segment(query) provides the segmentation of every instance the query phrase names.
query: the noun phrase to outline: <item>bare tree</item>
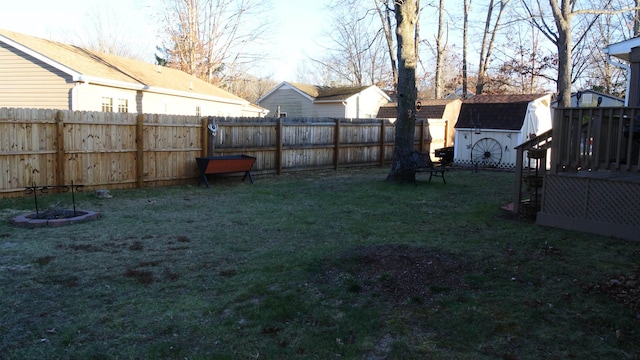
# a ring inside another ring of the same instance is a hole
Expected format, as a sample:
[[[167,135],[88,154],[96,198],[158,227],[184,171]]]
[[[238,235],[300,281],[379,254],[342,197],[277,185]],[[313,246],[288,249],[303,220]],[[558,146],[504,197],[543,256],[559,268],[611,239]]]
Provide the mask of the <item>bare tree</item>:
[[[393,86],[394,90],[397,87],[398,79],[397,57],[395,49],[395,44],[392,31],[393,27],[392,20],[393,6],[392,4],[393,0],[374,0],[376,11],[378,13],[381,23],[386,43],[392,71]]]
[[[580,44],[595,21],[593,18],[587,21],[575,43],[572,38],[573,32],[572,20],[576,16],[612,14],[638,10],[633,6],[612,9],[612,0],[603,0],[598,8],[591,8],[577,9],[577,0],[548,0],[549,7],[554,21],[551,25],[547,20],[544,14],[547,9],[540,0],[533,1],[533,3],[524,0],[523,4],[531,22],[539,30],[556,46],[558,54],[557,88],[559,99],[559,106],[564,107],[570,106],[573,67],[572,56],[575,44]]]
[[[221,85],[236,77],[240,76],[265,56],[252,50],[269,32],[270,26],[266,15],[269,8],[269,0],[165,0],[167,6],[163,16],[165,38],[164,45],[167,66],[177,68],[216,85]]]
[[[511,25],[511,31],[506,36],[506,43],[501,47],[497,47],[495,57],[502,60],[495,75],[491,78],[485,78],[485,86],[491,93],[533,93],[546,91],[547,87],[556,81],[554,72],[557,62],[557,55],[542,47],[541,40],[541,33],[537,31],[527,22],[516,22]]]
[[[144,49],[132,41],[130,34],[125,30],[131,27],[126,25],[126,20],[122,13],[116,12],[112,8],[105,4],[93,4],[87,11],[86,17],[87,25],[83,27],[82,33],[75,36],[79,41],[79,46],[89,49],[118,56],[133,58],[144,60],[145,56],[150,54],[144,54]],[[136,6],[133,4],[127,4],[127,6]],[[150,48],[150,53],[153,48]]]
[[[488,7],[481,45],[476,87],[476,94],[482,94],[487,80],[487,73],[493,50],[498,32],[501,26],[501,20],[505,10],[510,1],[511,0],[499,0],[497,1],[491,0]],[[498,7],[497,14],[494,19],[494,7]]]
[[[444,0],[440,0],[438,8],[438,32],[435,41],[436,46],[435,85],[434,83],[435,91],[435,98],[438,99],[443,98],[444,94],[444,84],[443,71],[447,40],[445,39],[444,34],[445,23],[444,16],[445,11],[444,4]]]
[[[367,8],[363,7],[361,2],[352,0],[346,1],[340,0],[329,4],[332,11],[331,30],[328,34],[324,54],[321,58],[313,58],[311,59],[330,75],[329,82],[358,86],[373,84],[384,84],[390,87],[394,84],[388,64],[384,59],[385,55],[384,39],[374,16],[369,16]]]
[[[470,10],[471,0],[464,0],[463,21],[463,50],[462,71],[462,97],[466,98],[468,93],[467,84],[467,73],[468,61],[467,57],[468,39],[468,18]]]
[[[419,20],[420,0],[415,0],[394,1],[396,27],[398,70],[397,103],[397,116],[393,165],[387,179],[394,181],[415,181],[415,172],[411,170],[413,166],[412,161],[412,155],[414,148],[417,91],[416,84],[416,74],[418,59],[417,25]]]

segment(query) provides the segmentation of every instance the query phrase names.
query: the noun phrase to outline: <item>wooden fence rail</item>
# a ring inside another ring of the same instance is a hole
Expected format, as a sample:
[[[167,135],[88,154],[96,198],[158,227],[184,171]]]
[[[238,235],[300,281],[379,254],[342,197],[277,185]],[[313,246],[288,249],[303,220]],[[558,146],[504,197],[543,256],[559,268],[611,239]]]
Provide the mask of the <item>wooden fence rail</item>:
[[[396,128],[386,120],[305,119],[203,118],[192,116],[65,111],[41,109],[0,108],[0,197],[22,196],[27,186],[52,186],[71,183],[83,184],[85,189],[106,188],[138,188],[196,182],[198,175],[195,157],[206,156],[244,154],[257,157],[253,173],[277,173],[300,170],[359,166],[384,165],[392,159]],[[417,121],[416,126],[416,148],[428,152],[431,138],[427,121]],[[218,126],[214,136],[209,130],[208,125],[214,123]]]

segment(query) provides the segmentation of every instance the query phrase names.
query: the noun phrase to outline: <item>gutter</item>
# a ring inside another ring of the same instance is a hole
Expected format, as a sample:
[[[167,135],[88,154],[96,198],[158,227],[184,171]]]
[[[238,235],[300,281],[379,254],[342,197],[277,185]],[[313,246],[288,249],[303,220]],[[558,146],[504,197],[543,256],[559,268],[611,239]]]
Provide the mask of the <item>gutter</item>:
[[[604,48],[603,51],[606,55],[606,62],[612,65],[623,69],[626,70],[627,76],[626,84],[625,99],[625,107],[628,107],[629,101],[629,97],[628,99],[631,83],[630,85],[631,75],[631,68],[629,65],[616,61],[612,60],[611,56],[612,56],[609,52],[609,48]]]
[[[125,89],[177,96],[189,98],[213,101],[223,103],[242,105],[246,105],[250,102],[225,98],[198,93],[193,93],[182,91],[156,87],[152,87],[145,84],[138,84],[107,79],[84,75],[73,76],[73,80],[77,82],[89,83]]]

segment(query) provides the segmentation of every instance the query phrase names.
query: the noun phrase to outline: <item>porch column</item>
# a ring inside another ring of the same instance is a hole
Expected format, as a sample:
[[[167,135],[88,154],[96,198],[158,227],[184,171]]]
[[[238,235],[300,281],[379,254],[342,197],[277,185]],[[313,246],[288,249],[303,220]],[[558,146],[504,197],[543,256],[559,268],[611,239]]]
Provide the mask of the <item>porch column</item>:
[[[631,49],[630,57],[631,67],[631,74],[629,94],[629,102],[628,107],[640,107],[640,47],[636,47]]]

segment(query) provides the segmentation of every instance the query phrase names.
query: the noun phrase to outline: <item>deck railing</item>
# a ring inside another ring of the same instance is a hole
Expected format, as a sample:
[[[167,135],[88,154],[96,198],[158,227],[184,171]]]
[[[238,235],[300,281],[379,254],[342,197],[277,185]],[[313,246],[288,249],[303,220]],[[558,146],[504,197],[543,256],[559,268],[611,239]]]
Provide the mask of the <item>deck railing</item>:
[[[552,141],[552,130],[549,130],[544,133],[534,137],[516,147],[517,154],[516,159],[516,180],[515,194],[512,211],[516,213],[521,213],[521,207],[524,205],[532,205],[536,211],[539,205],[538,193],[536,192],[533,199],[530,193],[526,194],[530,189],[523,189],[523,179],[528,176],[544,176],[548,170],[547,165],[547,158],[551,149]],[[534,151],[542,151],[542,157],[533,156],[529,156],[529,153]]]
[[[640,108],[603,107],[601,108],[555,108],[553,128],[553,150],[551,154],[551,173],[607,170],[625,172],[640,172]]]

